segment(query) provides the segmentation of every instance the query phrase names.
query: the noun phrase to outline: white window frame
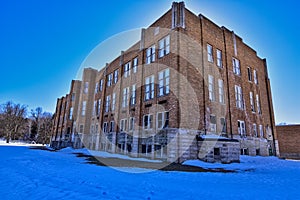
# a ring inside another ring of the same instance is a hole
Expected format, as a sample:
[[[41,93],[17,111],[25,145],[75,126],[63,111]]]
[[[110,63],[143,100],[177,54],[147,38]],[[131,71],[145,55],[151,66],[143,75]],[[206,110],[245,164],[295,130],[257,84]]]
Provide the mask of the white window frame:
[[[223,68],[222,57],[222,51],[218,49],[216,50],[217,60],[217,65],[219,68]]]
[[[84,101],[82,102],[82,106],[81,115],[84,116],[85,116],[86,112],[86,101]]]
[[[236,58],[232,58],[233,68],[233,70],[234,74],[239,75],[241,75],[240,61]]]
[[[113,93],[112,96],[112,105],[111,110],[114,111],[115,110],[116,98],[116,93]]]
[[[158,79],[159,84],[158,89],[158,96],[163,96],[169,94],[170,90],[169,88],[170,76],[170,71],[168,67],[167,69],[163,70],[158,73],[158,77],[159,81]]]
[[[133,59],[133,65],[132,70],[133,68],[133,73],[136,73],[137,72],[138,62],[138,57],[137,57]]]
[[[112,85],[112,81],[113,75],[111,72],[107,77],[107,85],[108,87]]]
[[[106,97],[105,108],[105,112],[109,112],[110,110],[110,104],[111,96],[109,95],[107,96]]]
[[[218,132],[217,131],[217,117],[214,115],[210,115],[210,131],[214,133]],[[212,118],[214,118],[214,122],[216,123],[211,122],[213,121]]]
[[[257,110],[258,114],[261,114],[261,110],[260,103],[259,96],[260,95],[256,94],[256,102]]]
[[[208,44],[207,45],[207,54],[208,62],[214,63],[213,62],[213,49],[212,45]]]
[[[98,92],[98,83],[96,83],[95,86],[95,92],[94,90],[95,94]]]
[[[263,125],[259,125],[260,137],[263,138],[264,136],[264,134]]]
[[[251,111],[254,112],[255,112],[255,108],[253,96],[253,92],[251,92],[249,93],[250,97],[250,101]]]
[[[124,66],[124,77],[126,78],[130,76],[130,74],[131,62],[127,62]]]
[[[103,125],[103,131],[104,133],[108,133],[108,122],[104,122]]]
[[[153,114],[146,114],[148,115],[144,115],[143,118],[143,129],[145,130],[149,130],[153,129]],[[147,116],[147,124],[145,124],[146,120],[145,119]]]
[[[156,117],[156,129],[159,130],[165,128],[167,128],[169,125],[169,111],[165,111],[163,112],[157,112]],[[160,118],[159,116],[161,116],[161,120]]]
[[[122,103],[122,108],[126,108],[128,105],[129,98],[128,100],[129,96],[129,87],[125,87],[127,88],[123,88]]]
[[[135,118],[134,117],[130,117],[129,119],[129,123],[128,130],[130,131],[134,131],[135,129]]]
[[[103,89],[103,80],[102,78],[99,82],[99,91],[102,91]]]
[[[154,83],[155,79],[154,75],[152,75],[145,78],[145,100],[149,100],[154,98]]]
[[[221,117],[220,120],[221,131],[222,133],[226,133],[227,131],[226,118],[225,117]],[[222,121],[223,119],[223,123]]]
[[[114,71],[114,83],[115,85],[118,81],[118,69]]]
[[[241,137],[245,137],[246,135],[246,129],[245,122],[242,120],[238,120],[238,132]]]
[[[115,122],[114,121],[110,121],[109,132],[115,132]]]
[[[155,61],[155,45],[153,45],[147,49],[146,52],[146,64],[149,64]]]
[[[69,113],[69,120],[72,120],[73,118],[73,107],[71,107]]]
[[[258,83],[257,71],[255,70],[253,70],[253,79],[255,84],[257,85]]]
[[[121,119],[120,122],[120,132],[126,132],[127,130],[127,119],[125,118],[123,119]]]
[[[131,90],[130,105],[132,106],[136,104],[136,85],[134,85],[136,84],[132,85]]]
[[[169,35],[165,37],[159,41],[159,50],[158,55],[159,53],[159,58],[161,58],[167,55],[168,53],[169,55],[170,49],[170,35]]]
[[[248,76],[248,81],[252,82],[252,71],[250,67],[247,68]]]
[[[96,115],[99,116],[100,115],[101,105],[101,99],[98,99],[98,103],[97,107],[98,105]]]
[[[93,105],[93,109],[92,116],[96,116],[97,102],[97,100],[95,100]]]
[[[240,109],[244,109],[243,97],[242,90],[241,86],[235,85],[235,93],[236,103],[236,107]]]
[[[221,104],[225,104],[225,100],[224,89],[224,81],[222,79],[218,79],[218,83],[219,93],[219,101]]]
[[[257,126],[254,122],[253,127],[253,136],[256,137],[258,136],[257,131]]]
[[[208,84],[209,96],[209,100],[211,101],[215,101],[215,97],[214,84],[214,77],[212,75],[208,75]]]
[[[85,82],[84,85],[84,94],[87,94],[88,92],[89,86],[89,82]]]
[[[81,124],[79,126],[79,133],[83,133],[84,131],[84,126],[85,125]]]

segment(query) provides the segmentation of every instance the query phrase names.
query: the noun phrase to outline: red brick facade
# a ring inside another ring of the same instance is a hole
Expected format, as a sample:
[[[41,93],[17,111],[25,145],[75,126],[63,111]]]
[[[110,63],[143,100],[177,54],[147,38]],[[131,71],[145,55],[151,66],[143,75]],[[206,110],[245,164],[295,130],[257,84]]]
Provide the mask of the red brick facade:
[[[281,126],[276,126],[277,133],[279,146],[280,157],[284,158],[295,159],[300,159],[300,125],[283,125]]]
[[[184,7],[184,3],[173,3],[172,8],[141,33],[141,40],[125,51],[118,57],[99,71],[85,68],[80,90],[77,117],[74,121],[75,127],[72,133],[80,138],[83,143],[73,140],[77,147],[85,146],[92,149],[124,153],[134,156],[144,155],[152,158],[171,157],[177,157],[172,154],[174,148],[166,147],[169,139],[189,132],[194,137],[204,135],[217,135],[240,141],[241,153],[252,155],[268,155],[274,153],[276,136],[270,86],[267,70],[266,60],[258,57],[255,51],[245,44],[242,39],[233,32],[224,27],[220,27],[202,15],[197,16]],[[58,118],[66,113],[60,109],[68,97],[58,99],[55,122],[58,132],[64,134]],[[133,68],[136,58],[138,63],[137,68]],[[82,115],[83,100],[86,106]],[[158,127],[164,122],[163,128]],[[84,92],[87,86],[89,91]],[[130,101],[134,98],[134,104]],[[133,95],[134,87],[136,91]],[[131,119],[134,126],[130,123]]]

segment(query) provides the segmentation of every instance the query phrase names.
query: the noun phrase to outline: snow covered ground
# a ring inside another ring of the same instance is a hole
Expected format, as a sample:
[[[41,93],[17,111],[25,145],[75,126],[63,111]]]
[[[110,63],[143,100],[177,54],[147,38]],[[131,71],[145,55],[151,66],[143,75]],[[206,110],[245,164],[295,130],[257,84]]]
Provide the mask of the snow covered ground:
[[[33,150],[25,146],[0,146],[0,200],[13,199],[124,199],[230,199],[300,199],[300,162],[280,160],[274,157],[262,158],[264,157],[253,157],[241,156],[241,163],[225,165],[219,164],[211,164],[198,161],[188,161],[184,164],[194,165],[209,168],[215,168],[236,169],[237,173],[217,173],[152,171],[147,173],[127,173],[108,167],[85,164],[85,159],[76,157],[73,153],[75,151],[68,149],[55,152],[37,150]],[[132,168],[127,170],[134,172],[141,171],[141,169]]]

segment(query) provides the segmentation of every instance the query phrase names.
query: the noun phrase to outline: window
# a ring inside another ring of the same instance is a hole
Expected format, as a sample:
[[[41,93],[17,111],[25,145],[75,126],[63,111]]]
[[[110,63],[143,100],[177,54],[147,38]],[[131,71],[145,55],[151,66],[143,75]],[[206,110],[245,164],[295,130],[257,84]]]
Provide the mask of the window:
[[[224,80],[218,79],[219,94],[219,102],[223,104],[225,104],[224,90],[224,86],[223,81]]]
[[[259,98],[259,96],[257,93],[256,97],[257,111],[260,115],[261,114],[261,110]]]
[[[221,131],[222,133],[226,133],[227,132],[226,129],[226,122],[225,118],[220,118],[220,123],[222,128]]]
[[[98,127],[99,125],[97,123],[95,127],[95,131],[97,134],[99,130]]]
[[[252,72],[250,67],[247,68],[248,74],[248,80],[251,81],[252,81]]]
[[[135,105],[136,103],[136,85],[134,85],[136,84],[132,85],[131,91],[130,104],[131,105]]]
[[[95,116],[96,115],[97,105],[97,100],[95,100],[93,106],[93,111],[92,116]]]
[[[159,32],[159,27],[156,27],[154,30],[154,35],[157,35]]]
[[[258,84],[257,73],[257,71],[255,70],[253,70],[253,76],[255,85],[256,84]]]
[[[111,97],[109,94],[106,98],[105,107],[105,112],[109,112],[110,108],[109,110],[110,106],[110,103]]]
[[[143,120],[143,128],[146,130],[152,129],[153,127],[153,115],[151,114],[147,114],[149,115],[144,115]]]
[[[125,64],[124,67],[124,76],[125,78],[129,76],[130,76],[130,66],[131,68],[130,64],[131,66],[130,62],[129,62]]]
[[[96,83],[95,86],[95,92],[94,90],[95,94],[98,92],[98,83]]]
[[[223,67],[222,62],[222,54],[221,50],[217,49],[216,53],[217,51],[217,66],[221,68]]]
[[[96,111],[96,115],[99,116],[100,112],[101,104],[101,99],[98,100],[98,105],[96,106],[98,106]]]
[[[124,108],[128,106],[128,99],[129,91],[129,87],[127,87],[123,89],[123,93],[122,104],[122,108]]]
[[[213,49],[211,45],[207,44],[207,52],[208,60],[209,62],[213,62]]]
[[[120,124],[120,129],[121,133],[122,131],[126,131],[127,129],[127,119],[121,119]]]
[[[76,94],[74,93],[72,93],[71,100],[72,102],[76,100],[75,99]]]
[[[72,120],[73,118],[73,107],[70,108],[69,116],[69,120]]]
[[[109,132],[114,132],[115,130],[115,128],[114,123],[115,125],[114,121],[110,121],[110,127]]]
[[[234,74],[238,75],[242,74],[240,72],[240,64],[238,59],[234,58],[232,59],[233,63],[233,70]]]
[[[214,77],[210,75],[208,76],[209,88],[209,98],[212,102],[213,101],[215,100],[214,87]]]
[[[89,82],[85,82],[84,87],[84,94],[87,94],[88,92]]]
[[[214,115],[210,115],[210,131],[215,133],[216,131],[217,133],[216,124],[216,116]]]
[[[111,86],[112,85],[112,81],[113,75],[111,72],[108,76],[107,82],[107,86]]]
[[[254,112],[255,112],[255,108],[253,98],[253,92],[250,92],[250,99],[251,111]]]
[[[108,132],[108,124],[109,123],[105,122],[103,124],[103,132],[106,133]]]
[[[257,137],[257,128],[256,124],[253,124],[253,136],[256,137]]]
[[[114,83],[115,85],[118,81],[118,70],[115,70],[114,73]]]
[[[157,114],[156,123],[156,127],[157,129],[168,128],[169,124],[169,112],[158,112]]]
[[[84,125],[80,125],[79,128],[79,133],[83,133],[84,131]]]
[[[137,57],[133,59],[133,65],[132,70],[133,68],[133,73],[136,73],[137,72],[138,62],[138,58]]]
[[[238,133],[243,137],[245,137],[246,136],[245,123],[246,122],[238,120]]]
[[[85,116],[86,108],[86,101],[83,101],[82,104],[82,113],[81,111],[82,116]]]
[[[94,132],[95,134],[94,125],[91,125],[91,131],[92,135]]]
[[[154,45],[150,47],[146,50],[146,64],[149,64],[155,61],[155,45]]]
[[[102,78],[99,82],[99,91],[102,91],[103,89],[103,80]]]
[[[244,108],[243,101],[242,88],[239,86],[235,85],[235,90],[236,104],[237,108],[243,109]]]
[[[170,50],[170,37],[169,35],[167,36],[161,40],[159,42],[159,58],[160,58],[168,54],[169,54]]]
[[[115,110],[116,98],[116,93],[113,93],[112,98],[112,108],[111,108],[113,112]]]
[[[154,75],[150,76],[145,78],[145,100],[153,99],[154,97]]]
[[[260,137],[263,137],[264,135],[263,126],[261,125],[259,125]]]
[[[136,118],[132,117],[129,119],[129,131],[134,131],[135,119]]]
[[[159,73],[159,88],[158,95],[161,96],[169,94],[169,69],[166,69],[160,72]]]

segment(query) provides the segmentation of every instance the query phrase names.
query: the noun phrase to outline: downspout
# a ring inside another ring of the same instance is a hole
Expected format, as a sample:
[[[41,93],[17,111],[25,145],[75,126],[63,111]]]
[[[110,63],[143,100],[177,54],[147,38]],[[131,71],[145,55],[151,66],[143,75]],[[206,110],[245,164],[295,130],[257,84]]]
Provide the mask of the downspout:
[[[202,53],[201,51],[202,65],[202,78],[203,84],[202,82],[203,86],[203,100],[204,116],[204,135],[208,134],[207,133],[207,129],[206,125],[207,127],[206,118],[206,101],[205,97],[206,99],[205,92],[205,79],[204,74],[205,76],[204,72],[205,74],[204,65],[204,49],[203,32],[203,26],[202,21],[203,17],[200,13],[199,15],[200,24],[201,40],[201,46],[202,50],[201,48]]]
[[[230,92],[229,85],[229,78],[228,67],[227,50],[226,40],[225,33],[225,27],[222,27],[223,37],[225,53],[225,63],[226,73],[227,89],[228,104],[229,116],[230,130],[230,134],[232,140],[233,138],[232,121],[231,110]]]

